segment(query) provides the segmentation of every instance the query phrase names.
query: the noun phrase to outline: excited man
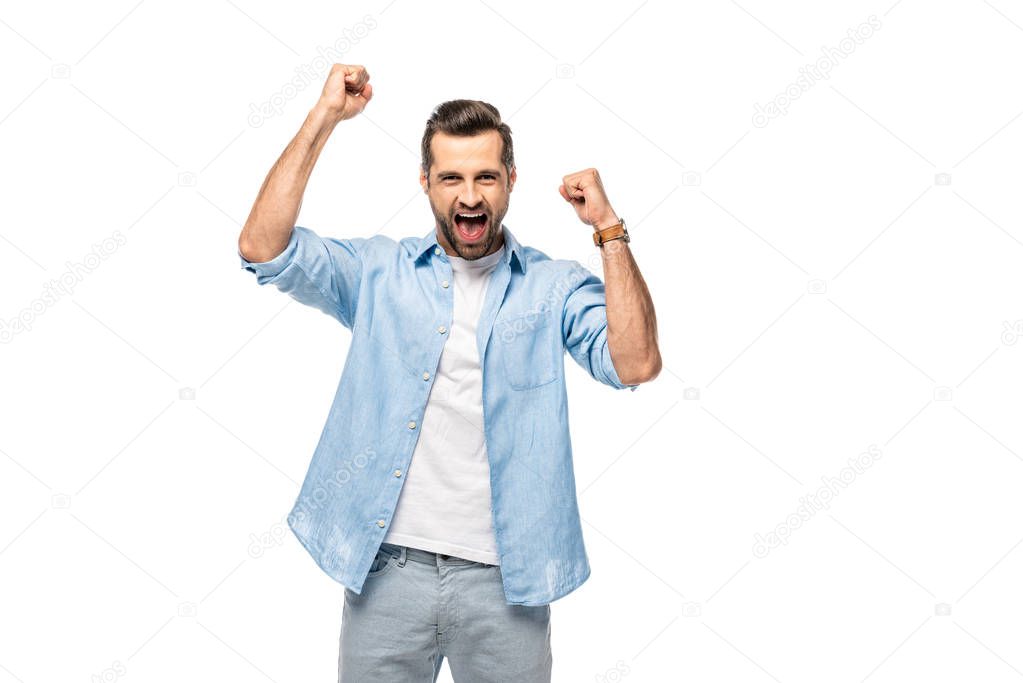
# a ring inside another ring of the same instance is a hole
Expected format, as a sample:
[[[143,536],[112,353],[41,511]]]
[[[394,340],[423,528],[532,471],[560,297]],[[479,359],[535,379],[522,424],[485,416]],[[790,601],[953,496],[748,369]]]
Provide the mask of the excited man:
[[[434,681],[445,657],[458,683],[551,681],[550,603],[580,586],[590,574],[576,501],[563,362],[565,351],[596,380],[615,389],[633,389],[658,375],[661,365],[653,303],[628,246],[624,222],[613,212],[595,168],[566,175],[558,191],[593,232],[608,286],[576,261],[552,259],[537,249],[521,245],[503,222],[516,178],[510,129],[493,106],[476,100],[453,100],[437,106],[423,135],[420,180],[436,222],[423,237],[330,238],[295,224],[306,185],[320,152],[337,124],[361,113],[373,95],[365,67],[334,64],[317,104],[266,178],[237,243],[243,268],[299,301],[333,317],[354,334],[339,386],[299,495],[287,519],[291,529],[324,572],[345,587],[338,663],[340,681]]]

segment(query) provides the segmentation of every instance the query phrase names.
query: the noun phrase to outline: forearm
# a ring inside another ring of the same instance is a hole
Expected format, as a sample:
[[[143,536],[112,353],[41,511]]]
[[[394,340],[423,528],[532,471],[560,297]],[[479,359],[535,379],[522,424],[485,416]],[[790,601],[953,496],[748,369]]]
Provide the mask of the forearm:
[[[239,250],[247,260],[255,262],[269,261],[282,252],[288,243],[297,218],[308,181],[319,155],[338,121],[337,117],[318,103],[309,113],[301,128],[278,159],[265,179],[239,237]]]
[[[608,321],[608,345],[617,374],[623,383],[634,384],[651,380],[661,371],[661,360],[657,339],[656,318],[653,304],[649,291],[628,245],[622,238],[606,242],[601,249],[605,284],[606,313]]]

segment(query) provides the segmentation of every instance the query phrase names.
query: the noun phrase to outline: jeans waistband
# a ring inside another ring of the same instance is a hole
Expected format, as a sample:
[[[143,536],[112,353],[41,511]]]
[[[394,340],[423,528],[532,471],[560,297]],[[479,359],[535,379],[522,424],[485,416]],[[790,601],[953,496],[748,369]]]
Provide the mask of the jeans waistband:
[[[391,543],[382,543],[381,550],[398,557],[398,566],[404,566],[406,559],[435,566],[439,564],[473,564],[477,561],[459,557]]]

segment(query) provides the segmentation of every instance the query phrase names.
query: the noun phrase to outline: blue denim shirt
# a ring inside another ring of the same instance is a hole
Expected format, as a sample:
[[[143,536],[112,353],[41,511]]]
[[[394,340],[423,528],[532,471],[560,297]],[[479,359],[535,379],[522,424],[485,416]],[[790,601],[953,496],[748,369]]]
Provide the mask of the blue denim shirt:
[[[240,255],[242,267],[256,274],[259,285],[271,284],[302,303],[319,309],[352,331],[352,339],[337,391],[298,497],[287,519],[290,528],[325,573],[357,594],[361,592],[375,554],[387,533],[414,450],[434,378],[453,317],[452,267],[432,228],[424,237],[406,237],[398,241],[383,235],[342,239],[321,236],[307,228],[296,226],[284,251],[269,262],[253,264]],[[604,283],[577,261],[552,259],[537,249],[521,245],[504,225],[505,255],[492,272],[477,329],[477,346],[481,361],[484,432],[490,469],[492,515],[506,603],[542,606],[578,588],[590,575],[577,504],[569,429],[564,364],[565,351],[598,382],[616,389],[637,389],[620,381],[608,350]]]

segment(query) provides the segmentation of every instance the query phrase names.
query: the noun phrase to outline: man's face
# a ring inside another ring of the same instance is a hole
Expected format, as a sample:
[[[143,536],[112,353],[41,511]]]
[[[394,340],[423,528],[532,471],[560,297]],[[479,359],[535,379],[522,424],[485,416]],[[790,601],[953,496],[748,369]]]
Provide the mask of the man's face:
[[[433,159],[428,178],[421,169],[420,182],[428,196],[437,224],[438,242],[448,254],[471,260],[495,252],[504,244],[502,222],[508,210],[509,196],[516,178],[514,166],[509,176],[501,161],[502,140],[498,131],[492,130],[475,136],[451,136],[438,131],[431,140]]]

